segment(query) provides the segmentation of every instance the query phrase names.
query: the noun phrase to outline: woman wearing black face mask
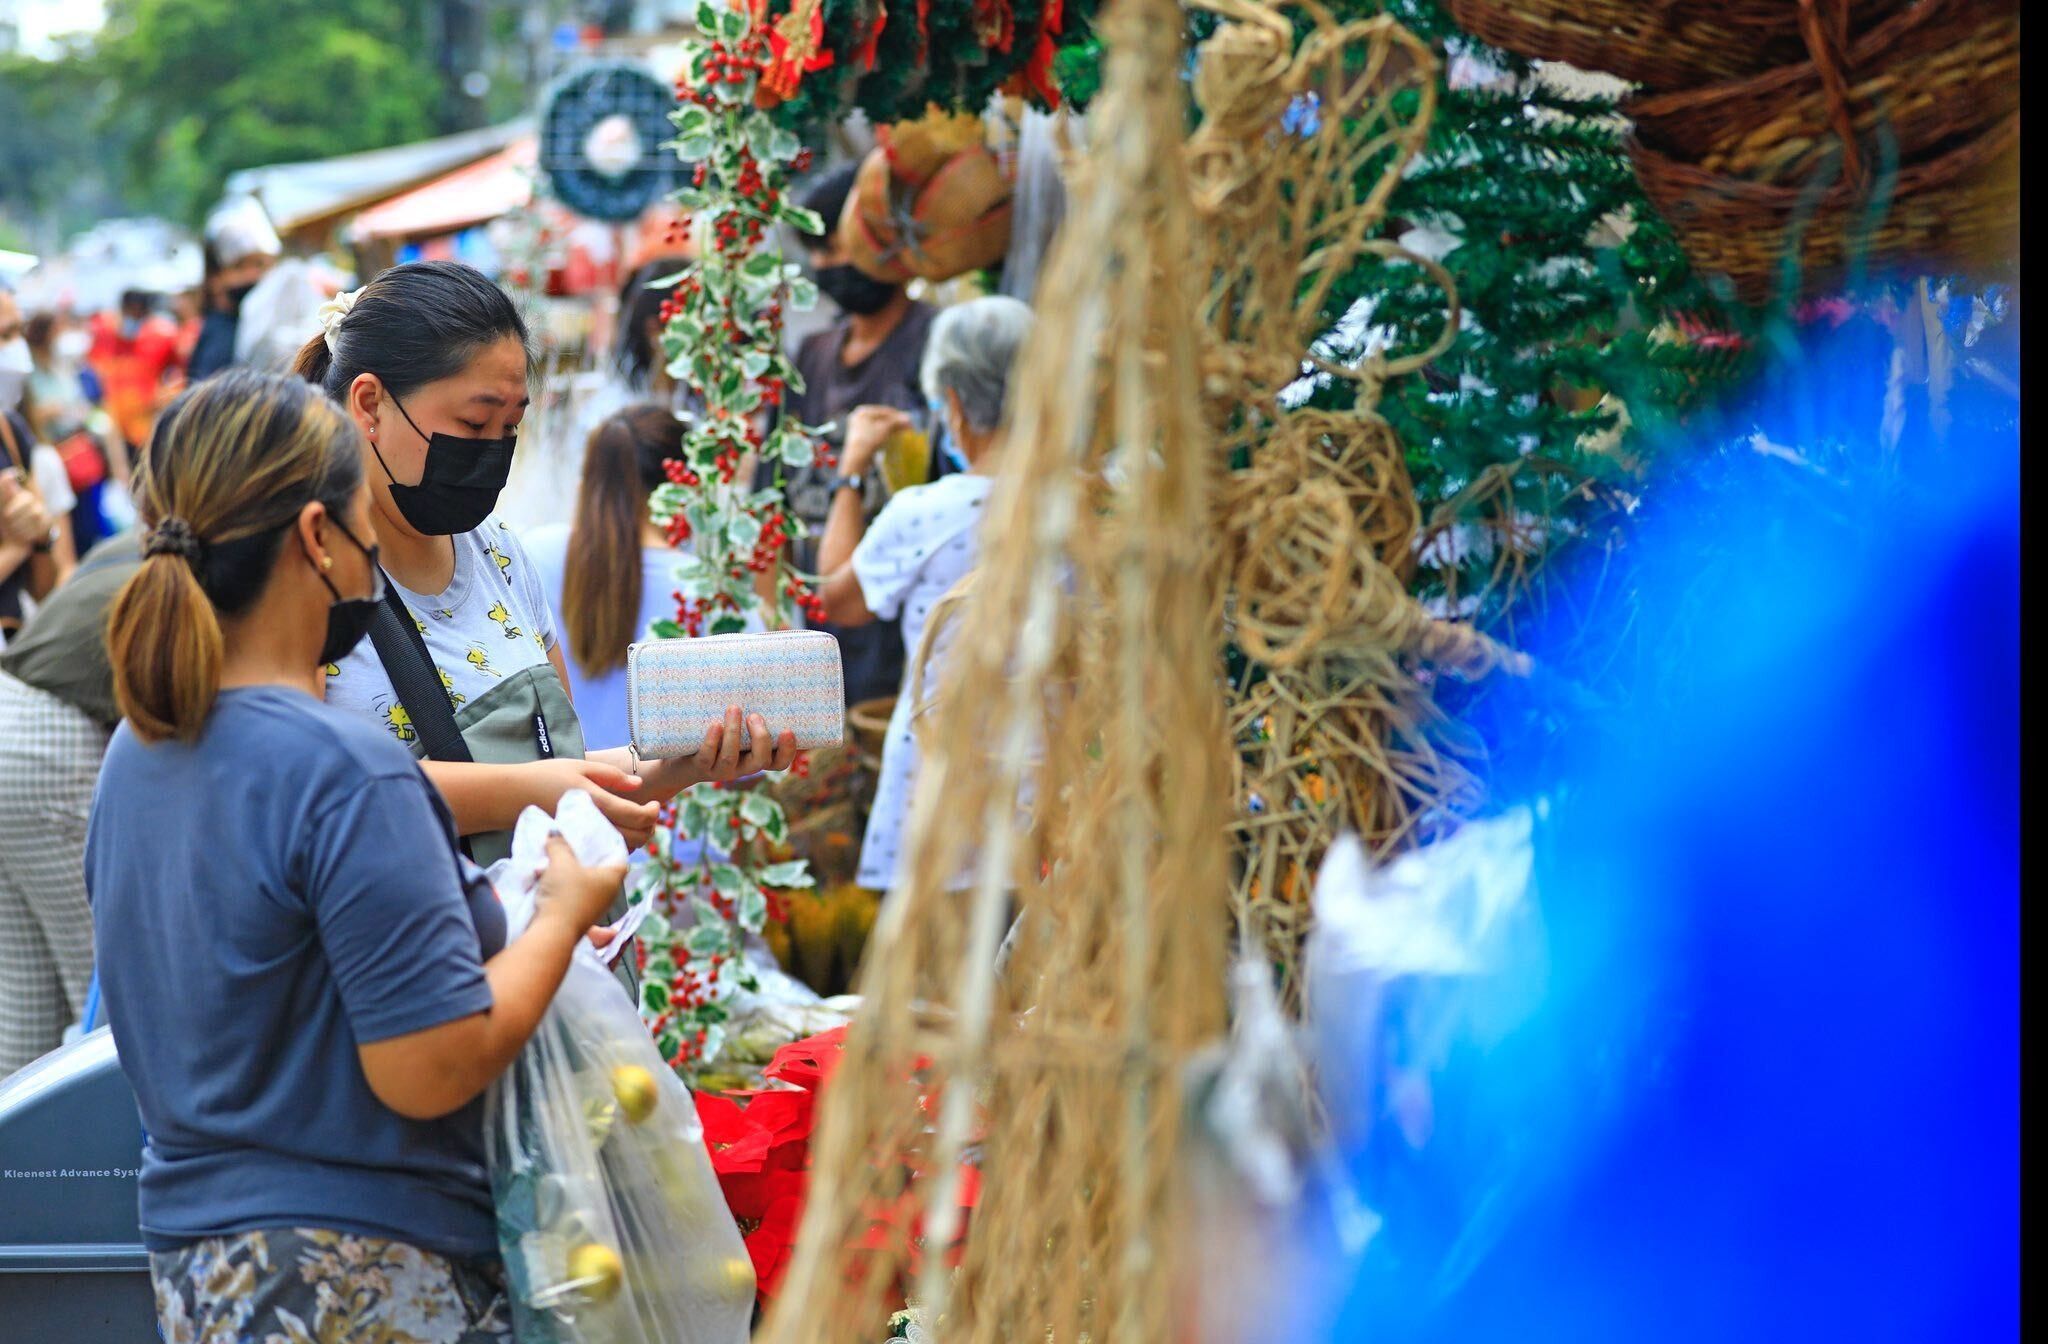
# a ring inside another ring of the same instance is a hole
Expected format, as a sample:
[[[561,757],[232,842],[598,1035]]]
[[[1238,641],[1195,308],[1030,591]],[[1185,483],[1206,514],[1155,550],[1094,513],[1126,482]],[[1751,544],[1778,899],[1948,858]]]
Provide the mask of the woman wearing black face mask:
[[[492,1202],[484,1170],[481,1094],[525,1044],[561,981],[573,949],[618,890],[625,868],[585,869],[555,840],[535,921],[512,942],[490,884],[459,856],[449,815],[408,754],[368,723],[321,701],[320,657],[346,657],[381,586],[357,429],[301,381],[232,369],[186,392],[165,412],[138,486],[147,529],[139,567],[115,600],[107,626],[116,695],[126,720],[110,744],[86,838],[85,871],[108,1018],[146,1130],[138,1209],[165,1338],[402,1337],[433,1344],[511,1341]]]
[[[518,426],[528,403],[526,328],[509,298],[479,272],[455,262],[399,265],[327,306],[323,330],[300,351],[295,371],[321,387],[360,428],[384,571],[404,616],[372,627],[373,638],[327,666],[327,700],[370,719],[420,757],[479,862],[488,863],[509,850],[509,828],[527,804],[552,809],[568,789],[584,789],[636,848],[651,834],[659,804],[691,784],[791,764],[794,735],[775,736],[759,719],[749,725],[753,750],[741,753],[738,708],[708,730],[698,755],[664,762],[635,762],[623,745],[586,755],[546,591],[514,534],[492,513],[509,475]],[[450,751],[430,715],[457,740]]]

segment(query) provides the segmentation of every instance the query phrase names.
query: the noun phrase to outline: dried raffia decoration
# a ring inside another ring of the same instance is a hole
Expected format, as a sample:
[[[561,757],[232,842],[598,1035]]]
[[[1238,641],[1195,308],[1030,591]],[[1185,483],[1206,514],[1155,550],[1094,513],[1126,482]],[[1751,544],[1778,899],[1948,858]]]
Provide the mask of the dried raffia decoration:
[[[1175,1167],[1181,1150],[1180,1065],[1224,1023],[1224,939],[1233,907],[1241,930],[1291,964],[1302,930],[1309,873],[1343,828],[1395,849],[1476,800],[1418,672],[1424,664],[1469,677],[1527,662],[1469,627],[1435,619],[1407,594],[1421,521],[1397,439],[1375,409],[1380,384],[1435,357],[1455,332],[1456,300],[1440,266],[1410,257],[1446,289],[1451,317],[1435,347],[1348,368],[1317,363],[1308,353],[1326,288],[1361,252],[1399,252],[1371,234],[1434,109],[1434,55],[1387,18],[1340,24],[1311,0],[1305,39],[1275,9],[1245,0],[1196,0],[1225,19],[1201,50],[1193,82],[1204,120],[1188,140],[1175,4],[1122,0],[1104,19],[1109,76],[1072,175],[1072,206],[1040,290],[1041,321],[1017,373],[1013,420],[973,582],[946,600],[917,659],[920,750],[907,873],[872,936],[859,1016],[824,1106],[804,1226],[763,1337],[773,1344],[863,1344],[904,1296],[917,1301],[935,1341],[1158,1340],[1186,1337]],[[1308,366],[1358,385],[1349,411],[1289,409],[1279,396]],[[1225,704],[1221,651],[1228,638],[1263,663]],[[943,624],[950,647],[930,707],[920,673]],[[972,1236],[959,1245],[967,1161],[979,1177]]]
[[[1019,367],[1003,475],[992,497],[976,579],[961,602],[927,729],[912,812],[907,874],[875,930],[862,986],[865,1001],[824,1104],[804,1226],[763,1336],[776,1344],[867,1344],[904,1294],[919,1302],[935,1341],[1164,1340],[1183,1336],[1177,1303],[1181,1063],[1223,1029],[1230,779],[1210,524],[1218,462],[1202,413],[1195,228],[1184,163],[1179,9],[1169,0],[1120,0],[1104,19],[1109,71],[1067,216],[1041,288],[1040,321]],[[958,1252],[964,1158],[979,1170],[972,1235]],[[1021,920],[996,968],[1013,900]]]
[[[1467,677],[1527,670],[1527,660],[1467,625],[1437,619],[1408,594],[1422,521],[1397,437],[1375,408],[1385,380],[1414,372],[1448,348],[1459,320],[1455,289],[1441,266],[1371,236],[1406,163],[1420,150],[1436,105],[1435,55],[1388,17],[1339,23],[1315,0],[1302,4],[1310,27],[1298,43],[1292,21],[1254,0],[1194,0],[1228,20],[1201,46],[1192,86],[1203,116],[1186,149],[1207,275],[1204,395],[1219,464],[1238,465],[1218,492],[1212,527],[1224,554],[1214,617],[1255,666],[1231,697],[1231,729],[1238,751],[1235,902],[1241,928],[1280,966],[1289,996],[1306,926],[1309,880],[1337,835],[1353,829],[1381,854],[1426,838],[1480,801],[1476,781],[1461,762],[1455,729],[1434,707],[1421,667]],[[1327,289],[1363,253],[1395,256],[1424,270],[1446,294],[1448,321],[1432,347],[1348,367],[1312,355]],[[1355,384],[1354,406],[1344,411],[1284,407],[1280,393],[1307,368]]]

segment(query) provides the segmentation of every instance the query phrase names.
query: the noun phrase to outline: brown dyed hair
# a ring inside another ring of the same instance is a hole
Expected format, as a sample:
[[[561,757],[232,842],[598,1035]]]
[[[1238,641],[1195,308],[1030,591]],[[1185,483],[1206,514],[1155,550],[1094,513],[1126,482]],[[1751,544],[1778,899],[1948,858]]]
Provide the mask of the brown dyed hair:
[[[642,404],[617,412],[599,425],[589,438],[564,570],[563,613],[570,653],[587,676],[595,677],[624,666],[628,646],[634,641],[642,593],[641,534],[649,494],[665,481],[663,462],[681,457],[683,428],[672,412],[658,405]]]
[[[145,545],[146,559],[117,595],[108,614],[107,635],[117,701],[132,728],[145,742],[197,739],[217,695],[225,647],[219,618],[243,613],[257,601],[272,576],[280,544],[307,503],[317,501],[341,518],[362,481],[361,450],[356,427],[311,384],[285,376],[234,367],[183,392],[160,418],[136,479],[135,499],[154,540],[188,531],[196,543],[190,555]]]

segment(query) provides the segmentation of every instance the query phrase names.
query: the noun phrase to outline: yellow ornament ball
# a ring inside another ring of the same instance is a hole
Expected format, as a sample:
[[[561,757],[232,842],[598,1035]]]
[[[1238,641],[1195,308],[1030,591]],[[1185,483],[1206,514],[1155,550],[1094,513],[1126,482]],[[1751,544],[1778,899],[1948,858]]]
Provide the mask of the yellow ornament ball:
[[[636,1065],[622,1065],[613,1069],[611,1076],[612,1090],[621,1110],[630,1123],[639,1124],[655,1111],[659,1099],[659,1092],[656,1079],[647,1069]]]
[[[746,1257],[726,1258],[721,1265],[723,1273],[723,1286],[728,1300],[738,1301],[753,1297],[757,1287],[756,1276],[752,1261]]]
[[[599,1303],[607,1302],[617,1295],[623,1283],[623,1265],[618,1253],[597,1241],[576,1246],[569,1254],[567,1265],[570,1277],[588,1300]]]

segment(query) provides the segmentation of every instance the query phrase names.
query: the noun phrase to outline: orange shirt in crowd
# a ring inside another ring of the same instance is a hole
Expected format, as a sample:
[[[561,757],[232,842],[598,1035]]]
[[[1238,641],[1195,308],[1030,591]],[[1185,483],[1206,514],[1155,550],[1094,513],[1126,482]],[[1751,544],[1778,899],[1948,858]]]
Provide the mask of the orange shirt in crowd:
[[[129,444],[139,448],[147,443],[160,402],[167,372],[182,368],[176,326],[158,315],[146,318],[132,337],[122,335],[120,315],[108,312],[95,315],[91,327],[93,339],[87,358],[101,384],[103,405]]]
[[[176,347],[177,363],[180,368],[188,367],[203,324],[202,318],[194,315],[179,322],[176,329]]]

